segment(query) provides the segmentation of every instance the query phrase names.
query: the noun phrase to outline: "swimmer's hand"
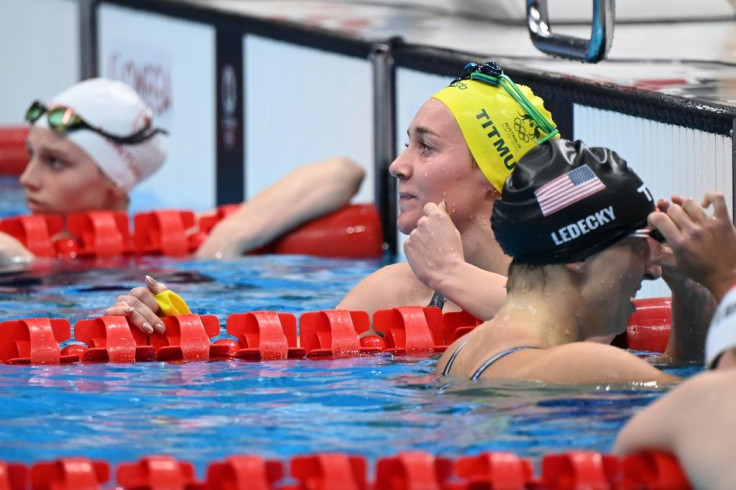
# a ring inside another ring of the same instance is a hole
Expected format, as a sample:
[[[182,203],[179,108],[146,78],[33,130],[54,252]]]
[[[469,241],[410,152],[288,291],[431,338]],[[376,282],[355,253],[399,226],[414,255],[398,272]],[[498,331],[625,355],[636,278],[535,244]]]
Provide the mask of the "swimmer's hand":
[[[9,235],[0,232],[0,262],[5,263],[26,263],[32,261],[35,256],[16,239]]]
[[[404,243],[404,250],[408,262],[414,273],[424,284],[433,289],[438,290],[438,286],[442,280],[451,275],[455,266],[464,262],[463,248],[460,233],[454,225],[447,209],[446,203],[443,201],[438,204],[428,202],[423,209],[424,216],[419,219],[415,228]]]
[[[708,288],[717,300],[722,297],[736,278],[736,232],[728,212],[728,207],[722,194],[709,190],[700,204],[694,200],[673,195],[671,203],[658,202],[658,210],[649,215],[649,225],[661,232],[673,254],[680,272]],[[714,212],[710,215],[705,211],[712,206]]]
[[[125,316],[131,324],[135,326],[145,333],[150,335],[154,332],[161,333],[165,333],[165,327],[159,316],[164,314],[161,307],[154,296],[168,290],[165,284],[158,282],[150,276],[146,276],[146,287],[137,287],[132,289],[129,294],[119,296],[116,303],[104,311],[105,316]]]

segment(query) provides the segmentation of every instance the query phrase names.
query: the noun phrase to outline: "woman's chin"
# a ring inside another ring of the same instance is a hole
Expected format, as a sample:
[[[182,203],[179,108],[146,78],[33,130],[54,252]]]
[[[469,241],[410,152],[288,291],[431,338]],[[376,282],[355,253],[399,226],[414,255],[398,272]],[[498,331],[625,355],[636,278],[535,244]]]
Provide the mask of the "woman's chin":
[[[401,233],[405,235],[409,235],[416,227],[417,220],[405,215],[406,214],[400,214],[397,220],[397,227]]]

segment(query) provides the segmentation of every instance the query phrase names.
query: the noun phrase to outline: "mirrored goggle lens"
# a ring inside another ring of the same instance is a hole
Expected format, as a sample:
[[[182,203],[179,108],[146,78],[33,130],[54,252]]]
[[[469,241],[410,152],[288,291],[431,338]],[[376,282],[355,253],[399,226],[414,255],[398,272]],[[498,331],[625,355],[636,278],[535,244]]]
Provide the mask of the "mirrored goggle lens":
[[[50,126],[55,129],[64,131],[80,127],[81,126],[86,126],[80,117],[74,113],[71,109],[60,107],[48,111],[48,121]]]
[[[27,110],[25,116],[26,121],[31,123],[35,123],[43,114],[46,110],[46,107],[38,101],[35,101]]]

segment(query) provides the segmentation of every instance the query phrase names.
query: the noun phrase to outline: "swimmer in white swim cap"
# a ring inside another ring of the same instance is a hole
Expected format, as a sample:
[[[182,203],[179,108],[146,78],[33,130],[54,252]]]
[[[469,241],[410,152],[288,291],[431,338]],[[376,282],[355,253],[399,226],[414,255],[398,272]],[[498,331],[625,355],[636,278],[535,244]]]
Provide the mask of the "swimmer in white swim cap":
[[[166,158],[168,151],[166,132],[155,126],[151,109],[132,88],[119,81],[97,78],[80,82],[55,96],[48,102],[34,101],[26,112],[26,120],[32,125],[28,137],[28,147],[31,158],[19,181],[25,189],[28,208],[35,213],[67,214],[92,210],[127,210],[128,195],[132,188],[160,168]]]
[[[70,214],[95,210],[127,211],[130,190],[161,167],[168,154],[168,137],[153,119],[151,109],[134,90],[121,82],[99,78],[80,82],[47,101],[33,101],[26,113],[26,119],[31,125],[27,144],[31,158],[20,179],[25,191],[28,209],[33,212],[66,216]],[[346,157],[332,157],[301,166],[252,197],[248,203],[216,225],[198,251],[198,256],[222,258],[235,256],[261,246],[306,222],[345,206],[358,190],[365,173],[362,166]],[[0,260],[30,260],[34,257],[17,238],[0,232]]]

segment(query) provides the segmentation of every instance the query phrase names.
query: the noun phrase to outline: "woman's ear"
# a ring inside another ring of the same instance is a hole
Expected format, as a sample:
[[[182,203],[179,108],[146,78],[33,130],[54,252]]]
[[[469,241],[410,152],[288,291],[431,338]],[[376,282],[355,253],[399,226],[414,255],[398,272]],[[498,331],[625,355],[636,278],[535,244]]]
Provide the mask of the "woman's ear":
[[[110,203],[110,208],[116,210],[127,210],[129,202],[129,196],[123,189],[116,185],[111,182],[108,190],[108,194],[110,197],[111,205]]]
[[[580,261],[578,262],[568,263],[563,265],[567,268],[567,269],[575,273],[580,274],[587,272],[587,261]]]

